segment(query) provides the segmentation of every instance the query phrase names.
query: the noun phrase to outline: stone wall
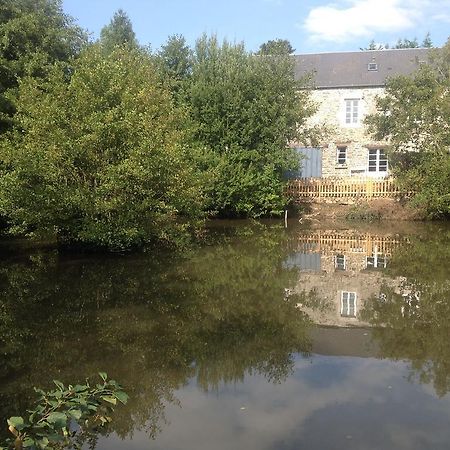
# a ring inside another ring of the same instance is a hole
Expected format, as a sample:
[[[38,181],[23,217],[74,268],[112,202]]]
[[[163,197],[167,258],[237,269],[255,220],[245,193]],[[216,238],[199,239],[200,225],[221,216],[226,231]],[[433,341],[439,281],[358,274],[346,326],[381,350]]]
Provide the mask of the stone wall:
[[[385,89],[379,88],[345,89],[320,89],[312,92],[312,99],[318,106],[318,111],[309,121],[310,125],[326,126],[327,130],[326,137],[322,145],[322,177],[329,177],[365,176],[373,174],[367,173],[368,163],[368,147],[384,147],[387,143],[374,141],[368,134],[367,129],[363,123],[364,117],[375,112],[375,99],[377,95],[382,95]],[[345,104],[345,99],[359,99],[358,108],[358,124],[345,124],[346,115]],[[346,146],[347,159],[346,164],[339,165],[337,159],[337,146]]]

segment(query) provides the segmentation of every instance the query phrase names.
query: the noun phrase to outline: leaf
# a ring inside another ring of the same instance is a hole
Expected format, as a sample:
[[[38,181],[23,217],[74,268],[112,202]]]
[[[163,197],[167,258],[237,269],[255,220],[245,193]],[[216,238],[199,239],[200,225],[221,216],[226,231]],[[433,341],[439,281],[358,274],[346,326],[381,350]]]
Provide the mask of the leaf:
[[[129,398],[129,397],[125,392],[121,391],[118,391],[114,393],[114,395],[122,404],[126,404]]]
[[[87,389],[88,387],[85,385],[76,385],[72,388],[73,392],[81,392]]]
[[[61,391],[65,390],[63,383],[61,383],[61,382],[57,380],[53,380],[53,382]]]
[[[67,425],[67,418],[66,414],[59,412],[53,412],[48,415],[47,420],[49,423],[54,425],[57,427],[61,428]]]
[[[107,373],[105,372],[99,372],[99,376],[101,377],[103,381],[106,381],[107,377]]]
[[[105,401],[114,405],[118,404],[117,403],[117,399],[115,397],[111,396],[101,396],[101,398]]]
[[[42,448],[47,448],[47,447],[49,444],[49,439],[46,437],[45,436],[42,440],[41,439],[39,443],[41,447]]]
[[[26,437],[22,443],[22,446],[25,448],[34,447],[36,443],[37,442],[33,439],[29,437]]]
[[[71,410],[68,412],[72,418],[78,421],[81,417],[82,415],[82,411],[78,409],[73,409],[75,410]]]
[[[21,417],[10,417],[7,421],[8,425],[19,431],[23,429],[25,426],[24,419]]]

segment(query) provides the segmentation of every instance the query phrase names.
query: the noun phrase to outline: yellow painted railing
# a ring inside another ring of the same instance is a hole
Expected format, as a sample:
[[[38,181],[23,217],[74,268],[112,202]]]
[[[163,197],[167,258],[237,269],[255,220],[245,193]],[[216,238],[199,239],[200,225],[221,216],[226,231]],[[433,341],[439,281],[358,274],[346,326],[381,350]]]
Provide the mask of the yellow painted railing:
[[[352,198],[381,198],[394,197],[405,194],[398,186],[393,178],[380,179],[351,177],[343,179],[329,178],[321,178],[299,179],[289,181],[286,187],[286,194],[294,199],[303,200],[319,201],[327,199]]]

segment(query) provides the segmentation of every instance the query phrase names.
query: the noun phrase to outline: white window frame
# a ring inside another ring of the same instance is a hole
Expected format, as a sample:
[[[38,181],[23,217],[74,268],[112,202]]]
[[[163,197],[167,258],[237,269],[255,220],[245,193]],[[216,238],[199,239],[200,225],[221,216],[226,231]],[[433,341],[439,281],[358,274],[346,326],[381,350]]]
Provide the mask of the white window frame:
[[[341,302],[340,315],[343,317],[351,317],[356,318],[357,310],[357,292],[341,291]],[[353,314],[350,314],[352,309],[350,305],[350,300],[353,300]],[[346,305],[344,305],[345,300],[347,301]]]
[[[388,174],[389,168],[389,162],[388,157],[385,152],[384,148],[370,148],[367,153],[368,157],[367,162],[367,174],[370,176],[384,176]],[[385,167],[386,165],[386,170],[380,170],[380,166],[382,162],[386,162]],[[371,170],[371,162],[375,161],[375,170]],[[375,159],[371,158],[373,155],[375,151]]]
[[[371,256],[366,256],[366,268],[369,269],[386,268],[387,266],[387,259],[386,255],[382,254],[375,253]],[[373,260],[373,263],[370,267],[368,263],[370,261],[368,260]]]
[[[344,101],[344,121],[345,125],[350,126],[354,126],[360,124],[361,110],[361,98],[345,98]]]

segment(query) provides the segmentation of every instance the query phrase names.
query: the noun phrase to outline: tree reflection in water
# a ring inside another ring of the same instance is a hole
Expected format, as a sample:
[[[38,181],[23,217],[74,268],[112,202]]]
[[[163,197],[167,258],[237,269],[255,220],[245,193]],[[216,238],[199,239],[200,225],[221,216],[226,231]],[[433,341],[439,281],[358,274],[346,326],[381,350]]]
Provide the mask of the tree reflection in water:
[[[410,245],[402,247],[394,254],[386,275],[393,277],[401,277],[401,285],[395,289],[386,285],[381,286],[380,294],[367,303],[362,315],[375,329],[372,336],[379,344],[382,357],[409,361],[411,366],[411,379],[417,379],[423,383],[432,383],[438,395],[443,396],[450,391],[450,264],[450,233],[447,229],[434,233],[432,239],[429,235],[411,238]]]
[[[283,267],[287,237],[279,227],[252,226],[238,228],[198,250],[188,252],[183,258],[172,254],[120,256],[69,255],[55,251],[35,251],[0,260],[0,294],[3,300],[0,309],[1,360],[0,369],[0,414],[2,418],[21,413],[30,405],[33,385],[46,388],[55,377],[66,383],[80,381],[102,369],[125,386],[130,396],[129,404],[118,409],[111,430],[123,437],[138,429],[146,428],[151,436],[155,436],[164,422],[164,407],[167,402],[176,402],[174,391],[184,385],[193,377],[204,390],[218,389],[220,384],[242,380],[246,374],[259,373],[275,384],[283,381],[293,370],[293,353],[308,354],[311,345],[308,336],[309,320],[292,302],[284,301],[285,288],[295,284],[297,272]]]

